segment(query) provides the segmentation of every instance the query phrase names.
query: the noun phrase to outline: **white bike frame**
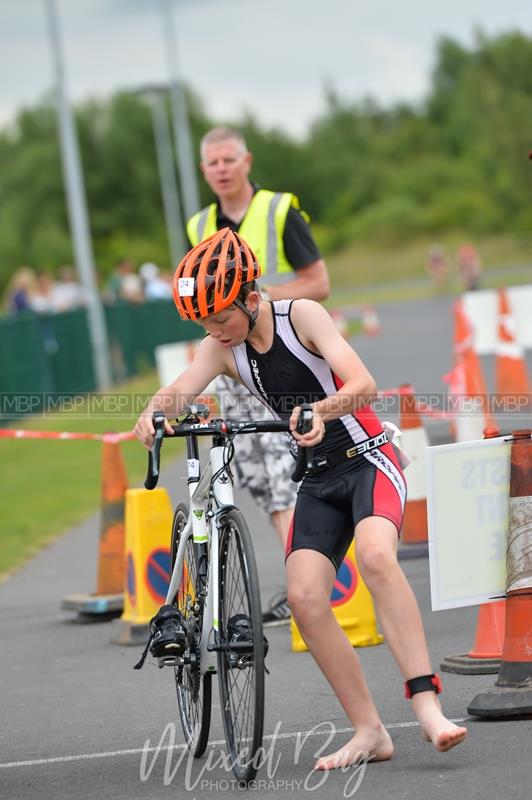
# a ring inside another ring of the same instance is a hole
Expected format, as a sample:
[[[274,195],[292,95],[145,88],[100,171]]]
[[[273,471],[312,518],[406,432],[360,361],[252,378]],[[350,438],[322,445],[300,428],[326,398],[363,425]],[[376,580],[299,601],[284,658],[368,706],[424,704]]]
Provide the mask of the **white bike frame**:
[[[219,629],[218,609],[219,605],[219,580],[218,567],[219,545],[219,526],[220,516],[226,508],[234,508],[233,483],[229,470],[224,467],[224,453],[226,445],[210,447],[209,463],[202,473],[199,458],[187,459],[188,482],[190,506],[188,520],[180,535],[178,549],[165,603],[172,604],[183,578],[184,555],[187,542],[192,538],[194,543],[207,543],[208,557],[208,581],[204,607],[200,647],[200,662],[201,674],[217,671],[217,652],[208,648]],[[219,472],[218,476],[213,483],[212,476]]]

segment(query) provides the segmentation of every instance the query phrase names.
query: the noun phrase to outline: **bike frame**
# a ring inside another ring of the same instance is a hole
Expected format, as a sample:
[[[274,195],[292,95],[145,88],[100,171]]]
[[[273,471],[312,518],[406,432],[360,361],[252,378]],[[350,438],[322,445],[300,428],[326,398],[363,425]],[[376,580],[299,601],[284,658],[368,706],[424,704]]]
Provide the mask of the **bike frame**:
[[[174,427],[174,433],[186,437],[189,498],[189,516],[181,533],[165,604],[172,605],[183,579],[183,570],[186,544],[192,539],[198,568],[205,549],[207,557],[207,583],[202,618],[200,653],[201,674],[217,671],[217,653],[219,642],[219,547],[221,524],[225,513],[234,508],[233,482],[226,450],[233,445],[228,443],[227,434],[266,432],[288,432],[288,423],[279,419],[255,422],[214,420],[212,425],[199,422],[200,414],[205,419],[208,414],[207,406],[188,406],[189,418],[196,420],[191,424]],[[164,414],[157,410],[153,415],[153,422],[156,432],[149,458],[148,474],[145,483],[146,489],[152,489],[158,484],[160,449],[164,435]],[[312,448],[299,448],[292,478],[296,482],[300,481],[312,456]],[[211,435],[211,442],[208,466],[202,471],[199,457],[198,436]],[[298,431],[302,433],[312,428],[312,410],[309,404],[302,404]]]
[[[208,741],[211,713],[211,674],[220,671],[220,696],[223,701],[222,716],[228,751],[235,760],[232,766],[235,776],[247,785],[257,772],[255,757],[262,747],[264,715],[264,661],[266,641],[262,634],[258,574],[248,527],[234,503],[232,474],[229,466],[234,454],[233,438],[240,433],[288,432],[288,422],[280,419],[261,421],[215,419],[209,424],[198,421],[208,417],[208,406],[188,406],[172,434],[186,437],[189,502],[189,514],[183,526],[184,516],[182,508],[175,514],[172,535],[172,556],[175,560],[165,602],[165,606],[184,606],[185,646],[190,648],[189,655],[180,648],[181,655],[158,657],[159,666],[177,666],[176,677],[179,710],[188,747],[196,758],[204,754]],[[160,455],[163,438],[170,435],[162,410],[152,413],[154,439],[149,454],[145,489],[155,489],[160,473]],[[239,614],[225,619],[231,607],[232,572],[243,585],[249,617]],[[301,480],[308,465],[311,448],[299,448],[292,477],[295,482]],[[225,545],[226,521],[234,516],[239,564],[231,564],[230,548],[233,536],[229,531]],[[208,464],[202,472],[197,441],[200,436],[211,436]],[[303,404],[300,416],[302,434],[313,426],[311,405]],[[194,563],[195,585],[189,584],[188,576],[181,598],[178,590],[183,584],[186,553],[190,564]],[[260,671],[251,675],[251,683],[245,678],[242,687],[230,670],[249,667]],[[252,758],[246,764],[239,763],[242,741],[251,742]],[[242,616],[245,628],[236,634],[230,631],[230,622],[242,624]],[[219,571],[220,556],[225,560],[228,555],[221,586]],[[184,677],[180,669],[190,669],[190,675]],[[218,619],[222,600],[224,619]],[[151,637],[142,658],[141,667],[151,641]],[[201,616],[201,629],[198,642],[198,623]],[[186,699],[185,690],[191,691],[190,700]],[[237,707],[233,707],[234,693],[237,697]],[[195,735],[191,730],[192,719],[196,728]],[[196,680],[203,676],[202,686]],[[222,641],[220,631],[226,639],[231,641]]]
[[[171,604],[182,581],[185,550],[188,541],[192,538],[194,545],[207,545],[208,577],[202,623],[200,646],[201,674],[217,671],[217,652],[211,647],[212,639],[216,640],[219,632],[218,610],[219,604],[219,576],[218,567],[220,522],[224,512],[234,507],[233,483],[231,475],[224,462],[224,451],[228,445],[214,442],[210,446],[209,462],[205,469],[201,471],[196,438],[192,436],[187,439],[187,465],[190,508],[187,523],[181,533],[175,562],[165,603]]]

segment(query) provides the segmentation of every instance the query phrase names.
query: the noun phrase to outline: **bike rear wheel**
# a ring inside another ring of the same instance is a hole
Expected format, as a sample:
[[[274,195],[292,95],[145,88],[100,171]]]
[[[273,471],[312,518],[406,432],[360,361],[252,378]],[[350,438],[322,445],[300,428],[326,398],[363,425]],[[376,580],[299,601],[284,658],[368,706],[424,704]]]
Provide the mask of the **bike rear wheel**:
[[[198,560],[192,535],[189,535],[186,542],[183,567],[183,576],[174,603],[181,613],[183,624],[187,633],[187,648],[185,652],[185,664],[174,667],[179,714],[187,746],[194,756],[198,758],[204,754],[208,741],[211,713],[212,677],[210,673],[201,674],[200,655],[200,642],[203,611],[203,601],[202,592],[198,578]],[[179,504],[175,510],[172,529],[171,554],[172,570],[175,563],[179,543],[189,515],[188,508],[183,504]]]
[[[264,691],[265,687],[264,642],[258,573],[250,533],[244,518],[238,510],[234,509],[224,515],[220,530],[219,565],[219,636],[218,667],[221,707],[226,741],[233,771],[238,780],[247,783],[256,776],[258,751],[262,746],[264,719]]]

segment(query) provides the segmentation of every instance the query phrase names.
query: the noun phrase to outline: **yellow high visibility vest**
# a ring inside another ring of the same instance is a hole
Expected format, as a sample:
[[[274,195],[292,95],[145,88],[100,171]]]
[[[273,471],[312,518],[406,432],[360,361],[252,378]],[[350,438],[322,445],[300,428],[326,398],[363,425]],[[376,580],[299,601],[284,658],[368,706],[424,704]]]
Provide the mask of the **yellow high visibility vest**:
[[[291,206],[299,210],[299,199],[291,193],[280,193],[259,189],[254,195],[239,228],[238,232],[254,251],[262,269],[262,276],[268,284],[282,283],[293,270],[286,257],[283,242],[283,234],[288,212]],[[194,246],[216,232],[216,203],[213,203],[191,217],[187,224],[187,232],[190,243]]]

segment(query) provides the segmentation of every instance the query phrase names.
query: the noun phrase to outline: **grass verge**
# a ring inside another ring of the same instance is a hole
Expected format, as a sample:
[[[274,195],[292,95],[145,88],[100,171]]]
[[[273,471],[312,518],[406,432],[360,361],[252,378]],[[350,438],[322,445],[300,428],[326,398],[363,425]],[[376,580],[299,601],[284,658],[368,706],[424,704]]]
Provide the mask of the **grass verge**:
[[[101,456],[101,442],[86,440],[7,440],[0,440],[3,468],[2,534],[0,540],[0,576],[4,576],[23,564],[44,546],[97,510],[100,502]],[[129,431],[133,426],[139,413],[121,411],[94,414],[89,396],[74,411],[34,417],[20,422],[12,423],[10,427],[35,430],[103,433],[107,431]],[[105,396],[107,408],[133,408],[134,400],[140,405],[145,405],[146,398],[159,388],[155,372],[115,388]],[[121,446],[130,486],[139,486],[145,474],[147,460],[144,448],[135,440],[123,442]]]
[[[427,255],[432,242],[426,238],[400,244],[356,242],[341,250],[327,255],[326,259],[331,277],[332,290],[327,307],[357,303],[380,303],[429,298],[434,296],[434,290],[426,271]],[[493,288],[522,283],[529,283],[532,279],[532,237],[508,237],[498,236],[481,238],[474,241],[484,266],[481,284],[483,288]],[[459,294],[462,290],[456,269],[456,253],[461,243],[469,239],[466,235],[455,233],[441,239],[440,243],[446,253],[449,267],[449,281],[444,291],[450,294]]]

